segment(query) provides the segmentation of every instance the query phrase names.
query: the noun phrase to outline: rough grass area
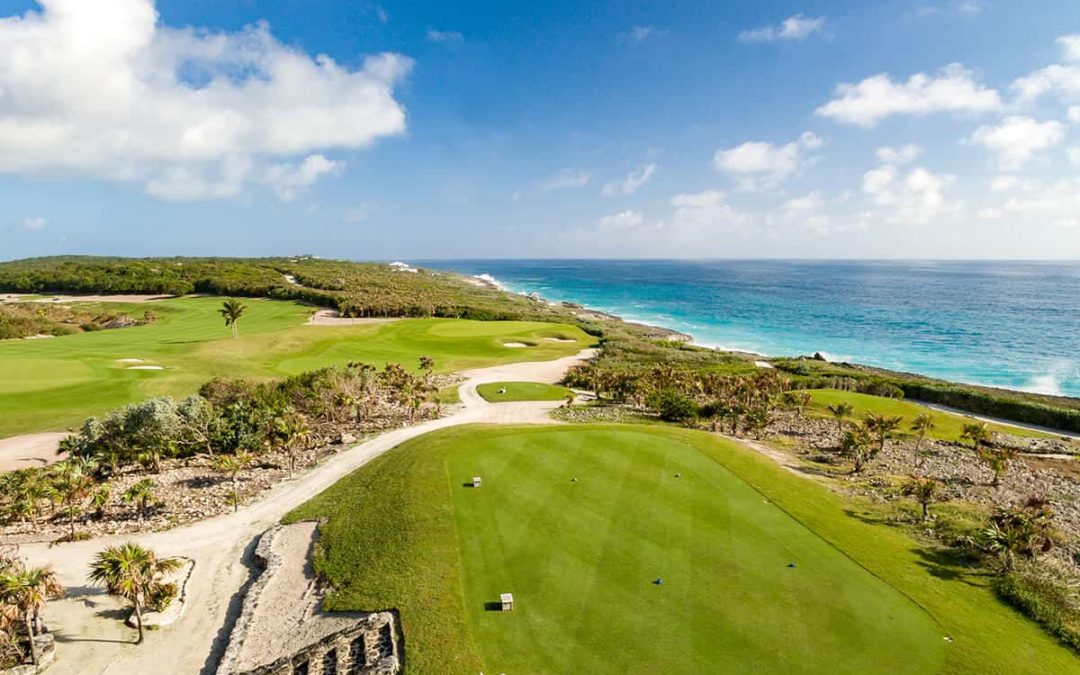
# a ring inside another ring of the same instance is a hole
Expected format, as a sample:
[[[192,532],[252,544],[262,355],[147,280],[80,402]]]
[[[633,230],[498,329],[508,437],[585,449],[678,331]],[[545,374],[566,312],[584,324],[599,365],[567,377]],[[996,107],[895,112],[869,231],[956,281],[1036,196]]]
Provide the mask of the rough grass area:
[[[572,392],[565,387],[533,382],[497,382],[478,386],[477,391],[482,398],[489,402],[538,401],[556,401],[563,400]],[[499,392],[505,390],[503,394]]]
[[[155,324],[107,331],[90,332],[44,340],[1,342],[0,352],[0,437],[22,433],[61,429],[80,423],[87,416],[153,395],[187,395],[215,376],[260,378],[279,377],[355,360],[381,365],[393,361],[415,370],[421,355],[433,357],[438,372],[509,362],[550,359],[572,354],[594,341],[574,327],[534,322],[487,322],[446,319],[420,319],[351,326],[303,326],[312,308],[291,302],[245,298],[248,310],[239,323],[240,338],[234,340],[218,314],[222,298],[202,297],[123,305],[126,313],[137,315],[150,308],[158,315]],[[503,342],[517,340],[537,343],[528,349],[505,349]],[[567,342],[543,340],[553,329],[573,339]]]
[[[812,398],[810,413],[822,416],[830,416],[827,406],[848,401],[854,408],[854,418],[860,419],[870,412],[881,414],[902,416],[904,420],[902,430],[909,434],[910,423],[918,414],[927,413],[934,418],[935,428],[926,435],[932,438],[948,441],[960,441],[963,424],[972,423],[972,419],[961,415],[939,411],[914,402],[853,392],[841,391],[833,389],[808,390]],[[996,432],[1034,438],[1059,438],[1059,435],[1022,427],[988,423],[988,428]]]

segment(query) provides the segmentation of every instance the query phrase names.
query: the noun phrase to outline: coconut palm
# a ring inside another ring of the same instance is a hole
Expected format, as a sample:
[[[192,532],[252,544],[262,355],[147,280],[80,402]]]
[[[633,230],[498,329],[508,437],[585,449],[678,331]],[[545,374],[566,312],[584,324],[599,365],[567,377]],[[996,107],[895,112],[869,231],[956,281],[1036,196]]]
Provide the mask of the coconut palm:
[[[977,422],[963,424],[962,431],[960,437],[971,442],[973,448],[977,455],[979,454],[982,446],[991,439],[991,433],[985,423]]]
[[[991,484],[995,487],[1000,486],[1000,481],[1007,473],[1011,462],[1016,459],[1018,453],[1016,449],[1009,447],[1003,447],[1001,448],[987,448],[980,450],[980,458],[986,463],[993,473],[994,477]]]
[[[928,508],[930,504],[938,500],[938,495],[940,488],[940,483],[932,478],[926,477],[918,477],[912,476],[902,489],[904,495],[913,497],[920,505],[922,509],[922,520],[926,521],[930,519]]]
[[[143,479],[132,485],[123,493],[122,498],[125,503],[134,504],[137,508],[138,515],[140,522],[144,519],[150,508],[157,503],[154,491],[156,487],[156,483],[150,479]]]
[[[144,637],[142,612],[150,599],[159,596],[164,585],[163,577],[181,568],[181,560],[174,558],[161,558],[153,551],[132,542],[128,542],[115,546],[111,546],[98,553],[90,568],[88,579],[92,583],[104,586],[110,594],[118,596],[131,602],[134,608],[138,633],[136,644],[142,644]]]
[[[936,426],[934,419],[929,413],[919,413],[912,421],[910,425],[910,430],[918,434],[914,451],[917,458],[917,465],[921,467],[922,461],[922,457],[919,453],[922,444],[929,431],[933,430]]]
[[[883,451],[886,442],[900,426],[902,422],[902,417],[885,415],[874,413],[869,413],[864,420],[864,426],[868,433],[875,437],[877,442],[877,447],[873,454],[875,455]]]
[[[247,306],[242,303],[238,300],[232,298],[228,298],[223,303],[222,307],[218,313],[224,318],[226,327],[231,327],[234,338],[238,337],[238,321],[247,310]]]
[[[75,537],[75,520],[82,512],[83,502],[95,484],[92,473],[96,465],[90,460],[76,458],[57,463],[52,469],[52,486],[63,508],[63,513],[68,516],[69,536],[72,541]]]
[[[854,411],[854,407],[850,403],[844,402],[829,405],[828,409],[837,422],[837,426],[838,434],[842,436],[843,430],[844,420],[852,415]]]
[[[852,473],[860,473],[873,454],[871,439],[863,428],[855,427],[844,432],[841,441],[841,449],[843,453],[853,459],[853,468]]]
[[[12,605],[17,609],[27,634],[30,645],[32,663],[37,664],[39,659],[35,637],[41,631],[42,625],[41,617],[46,601],[51,597],[58,597],[63,594],[63,588],[51,567],[26,568],[20,563],[0,572],[0,595],[5,603]]]
[[[238,510],[239,503],[238,478],[239,473],[249,466],[255,458],[251,453],[242,451],[232,455],[220,455],[215,458],[214,463],[214,467],[229,477],[232,486],[230,498],[234,506],[234,513]]]

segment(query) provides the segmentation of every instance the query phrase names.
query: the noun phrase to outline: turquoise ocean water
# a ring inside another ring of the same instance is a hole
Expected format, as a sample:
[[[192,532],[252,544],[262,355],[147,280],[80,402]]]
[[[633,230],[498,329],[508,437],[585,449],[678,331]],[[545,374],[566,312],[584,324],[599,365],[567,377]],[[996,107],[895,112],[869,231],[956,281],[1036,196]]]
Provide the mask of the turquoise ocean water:
[[[422,265],[474,275],[488,274],[512,292],[536,292],[548,299],[577,302],[630,319],[660,325],[691,334],[699,344],[779,355],[811,354],[817,350],[834,360],[846,360],[959,381],[1080,397],[1080,263],[978,262],[697,261],[476,261],[428,261]]]

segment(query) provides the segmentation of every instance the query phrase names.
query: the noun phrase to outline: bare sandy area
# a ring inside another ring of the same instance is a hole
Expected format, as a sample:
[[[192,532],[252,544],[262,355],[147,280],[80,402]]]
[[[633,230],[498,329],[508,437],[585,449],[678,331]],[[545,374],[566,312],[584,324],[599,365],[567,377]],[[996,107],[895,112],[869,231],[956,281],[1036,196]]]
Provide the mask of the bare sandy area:
[[[127,367],[124,369],[131,370],[163,370],[165,367],[158,365],[132,365]]]
[[[527,348],[531,346],[527,344],[519,342],[507,342],[503,343],[503,347],[519,349],[520,348]]]
[[[577,355],[553,361],[510,364],[465,372],[461,391],[462,407],[450,416],[391,431],[334,455],[311,471],[268,491],[263,498],[230,513],[167,531],[96,539],[55,545],[27,544],[19,551],[33,565],[52,564],[68,590],[66,598],[49,604],[44,618],[57,637],[57,660],[50,670],[50,674],[91,674],[198,673],[213,674],[239,609],[243,588],[250,578],[253,544],[261,533],[278,522],[283,515],[374,458],[405,441],[432,431],[469,423],[552,422],[546,413],[559,402],[488,404],[474,390],[479,383],[502,381],[558,382],[568,368],[596,355],[594,350],[586,350]],[[172,625],[147,633],[144,645],[134,646],[134,633],[119,620],[121,604],[85,582],[87,568],[95,554],[105,546],[130,539],[152,548],[161,555],[191,557],[196,564],[188,586],[188,603],[182,616]]]
[[[311,558],[317,535],[317,528],[315,522],[304,522],[282,527],[274,532],[271,551],[278,561],[262,573],[269,576],[260,593],[242,646],[237,654],[235,669],[240,671],[253,669],[288,655],[333,633],[350,627],[363,615],[358,613],[324,613],[320,609],[323,594],[320,589],[312,565]]]
[[[399,320],[395,318],[357,318],[341,317],[337,311],[328,309],[323,309],[317,311],[309,317],[305,325],[320,326],[365,325],[386,323]]]
[[[39,297],[43,294],[9,294],[0,295],[0,302],[10,303],[15,302],[62,303],[85,302],[139,303],[171,299],[178,296],[164,295],[50,295],[44,297]]]
[[[0,473],[33,467],[47,466],[65,458],[58,454],[59,442],[69,434],[65,432],[49,432],[45,433],[26,434],[8,438],[0,439]]]

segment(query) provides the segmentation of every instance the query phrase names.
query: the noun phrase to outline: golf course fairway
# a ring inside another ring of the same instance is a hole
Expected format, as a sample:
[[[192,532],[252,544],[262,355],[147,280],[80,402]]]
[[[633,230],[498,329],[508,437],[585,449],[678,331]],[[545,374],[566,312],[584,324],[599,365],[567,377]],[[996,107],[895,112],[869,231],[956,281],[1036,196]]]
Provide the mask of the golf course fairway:
[[[929,612],[726,467],[725,457],[733,453],[745,461],[746,448],[700,433],[645,426],[464,427],[423,436],[384,454],[289,515],[287,521],[318,518],[323,522],[315,564],[333,588],[324,605],[331,610],[397,608],[401,613],[408,671],[417,673],[540,672],[622,673],[785,672],[816,673],[942,673],[951,648],[948,633]],[[818,485],[769,465],[770,476],[802,489],[813,502],[834,497]],[[834,517],[863,537],[880,529],[847,517],[836,507]],[[512,593],[516,604],[509,613],[495,610],[501,593]],[[482,488],[466,487],[472,476],[482,477]]]
[[[186,297],[145,303],[101,304],[100,309],[139,317],[151,309],[158,319],[150,325],[89,332],[48,339],[0,341],[0,434],[0,438],[23,433],[59,430],[81,423],[86,417],[155,395],[183,396],[196,392],[203,383],[215,377],[256,378],[283,377],[331,365],[360,361],[380,366],[395,362],[415,371],[420,356],[433,357],[438,373],[502,363],[546,360],[574,354],[595,341],[576,327],[547,323],[519,322],[486,322],[451,319],[405,319],[352,325],[320,326],[304,325],[314,308],[294,302],[244,298],[247,309],[238,323],[239,337],[234,339],[218,313],[223,299],[214,297]],[[527,343],[529,348],[508,348],[505,343]]]

